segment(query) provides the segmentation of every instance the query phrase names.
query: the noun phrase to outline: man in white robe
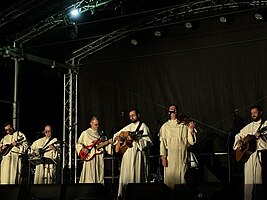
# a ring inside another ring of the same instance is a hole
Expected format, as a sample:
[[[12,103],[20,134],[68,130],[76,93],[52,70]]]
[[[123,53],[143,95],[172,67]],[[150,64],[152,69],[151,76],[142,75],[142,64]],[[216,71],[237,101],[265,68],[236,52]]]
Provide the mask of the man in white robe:
[[[105,141],[101,138],[98,129],[99,125],[99,121],[96,117],[92,117],[90,121],[90,125],[91,127],[81,133],[81,134],[76,145],[76,150],[79,155],[82,153],[82,155],[85,155],[83,159],[83,165],[82,170],[80,176],[79,183],[100,183],[104,184],[104,153],[103,148],[98,148],[101,144],[105,143],[107,154],[111,152],[111,148],[108,144],[112,143],[112,139]]]
[[[191,156],[190,151],[189,153],[188,148],[196,142],[196,135],[194,129],[194,125],[193,121],[188,124],[184,121],[179,121],[178,118],[177,106],[173,104],[169,106],[169,120],[163,124],[159,131],[160,145],[160,156],[164,170],[164,182],[170,189],[174,189],[175,184],[185,184],[185,174],[190,164]]]
[[[261,135],[260,130],[261,129],[267,126],[267,121],[263,121],[262,116],[262,109],[261,107],[256,105],[251,107],[250,110],[251,117],[253,121],[248,124],[242,129],[240,131],[235,137],[235,140],[234,144],[233,149],[236,150],[242,146],[242,143],[239,142],[248,135],[254,135],[256,138],[256,151],[250,155],[247,161],[245,162],[244,167],[244,199],[247,200],[251,200],[253,195],[253,186],[255,185],[262,184],[262,151],[267,150],[267,144],[266,140],[265,135]]]
[[[149,129],[145,123],[140,121],[140,112],[136,109],[132,109],[129,113],[129,117],[132,123],[126,126],[116,133],[115,133],[113,137],[114,141],[119,142],[122,138],[119,137],[122,132],[136,132],[139,125],[141,123],[139,130],[143,132],[141,137],[133,138],[129,137],[128,139],[133,139],[132,143],[132,147],[127,148],[125,152],[122,157],[120,169],[119,183],[118,192],[118,197],[122,199],[125,195],[125,188],[128,183],[146,183],[148,180],[148,149],[152,142],[149,135],[150,135]]]
[[[57,138],[53,137],[53,131],[51,125],[46,125],[44,131],[45,136],[33,142],[31,146],[31,152],[30,152],[32,163],[36,162],[34,178],[34,184],[55,184],[56,182],[56,169],[57,169],[56,165],[59,164],[58,152],[59,148],[59,142]]]
[[[28,144],[25,135],[19,131],[15,131],[12,124],[7,122],[4,126],[5,132],[7,133],[2,139],[0,142],[0,150],[3,155],[1,163],[0,178],[1,176],[0,183],[3,184],[19,184],[21,183],[22,165],[22,156],[28,148]]]

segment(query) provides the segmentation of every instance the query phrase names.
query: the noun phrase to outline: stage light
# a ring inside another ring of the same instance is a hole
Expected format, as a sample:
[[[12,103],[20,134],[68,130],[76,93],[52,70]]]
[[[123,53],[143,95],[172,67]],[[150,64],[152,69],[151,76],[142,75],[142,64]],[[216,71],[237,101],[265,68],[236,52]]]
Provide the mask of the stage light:
[[[187,29],[191,29],[193,26],[191,22],[185,22],[185,26]]]
[[[138,43],[137,39],[133,38],[131,40],[131,44],[133,45],[137,45]]]
[[[226,16],[221,16],[219,19],[220,22],[222,23],[229,24],[233,23],[234,19],[234,16],[232,15],[224,15]]]
[[[256,20],[262,20],[263,18],[262,14],[258,13],[255,13],[254,16]]]
[[[187,21],[189,22],[185,22],[185,24],[184,24],[186,28],[192,30],[196,30],[199,26],[199,21]]]
[[[156,37],[161,37],[162,36],[162,32],[160,30],[156,30],[155,29],[154,34]]]
[[[166,30],[162,28],[158,28],[154,30],[153,33],[155,37],[162,38],[165,36],[166,36]]]
[[[71,10],[70,13],[72,17],[76,17],[80,14],[80,10],[82,9],[79,8],[75,8]]]
[[[255,11],[254,16],[255,20],[260,21],[266,21],[267,17],[267,10],[265,9],[257,9],[259,10]]]
[[[77,39],[78,35],[78,26],[74,23],[73,22],[71,27],[70,25],[68,32],[69,30],[68,34],[69,32],[69,38],[72,39]]]

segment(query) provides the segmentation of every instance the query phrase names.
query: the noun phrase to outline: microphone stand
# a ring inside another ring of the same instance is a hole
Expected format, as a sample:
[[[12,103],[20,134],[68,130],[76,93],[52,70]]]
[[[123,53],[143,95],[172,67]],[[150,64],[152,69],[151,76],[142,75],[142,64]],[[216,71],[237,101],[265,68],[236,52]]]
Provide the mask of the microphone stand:
[[[115,177],[114,168],[114,151],[115,153],[114,148],[115,148],[113,144],[112,143],[111,150],[111,184],[112,184],[111,188],[111,192],[113,195],[113,199],[116,200],[117,198],[114,191],[114,175]],[[124,116],[124,112],[121,112],[119,116],[116,117],[112,128],[111,133],[112,139],[115,133],[115,128],[118,123],[119,119]]]

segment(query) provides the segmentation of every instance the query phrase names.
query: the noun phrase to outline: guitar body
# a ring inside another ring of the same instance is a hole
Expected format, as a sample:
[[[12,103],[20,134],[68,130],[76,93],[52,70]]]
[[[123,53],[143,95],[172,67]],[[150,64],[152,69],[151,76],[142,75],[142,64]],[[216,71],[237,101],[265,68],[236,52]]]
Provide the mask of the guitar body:
[[[247,162],[248,158],[249,160],[250,155],[256,151],[256,137],[253,135],[247,135],[247,136],[243,138],[240,140],[242,144],[239,148],[236,149],[236,160],[239,161]]]
[[[5,145],[6,146],[3,150],[2,148],[2,155],[5,156],[10,152],[13,147],[12,143]],[[16,141],[17,143],[21,142],[24,138],[21,138]]]
[[[94,141],[91,145],[85,146],[83,147],[87,149],[88,149],[88,153],[87,153],[82,150],[79,153],[79,157],[84,161],[89,161],[91,160],[97,155],[103,154],[103,150],[99,150],[110,143],[108,142],[110,141],[106,141],[102,142],[102,140],[96,140],[98,141]],[[93,148],[94,149],[96,150],[93,152],[91,152]]]
[[[122,131],[119,135],[120,138],[121,136],[122,140],[120,141],[118,141],[115,147],[115,152],[118,154],[124,154],[129,147],[130,149],[133,145],[132,146],[133,141],[139,138],[143,134],[143,130],[141,130],[136,132]],[[132,139],[128,139],[128,136],[131,136]]]
[[[13,145],[11,144],[10,144],[6,145],[6,146],[2,151],[2,155],[5,156],[8,154],[13,147]]]

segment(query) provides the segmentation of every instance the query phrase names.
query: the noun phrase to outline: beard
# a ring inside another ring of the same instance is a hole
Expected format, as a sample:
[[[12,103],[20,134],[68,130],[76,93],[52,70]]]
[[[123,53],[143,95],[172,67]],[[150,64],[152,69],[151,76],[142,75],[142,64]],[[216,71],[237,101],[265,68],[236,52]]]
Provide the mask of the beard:
[[[259,116],[252,116],[253,121],[256,122],[260,120],[262,118]]]
[[[133,123],[135,123],[139,120],[135,119],[131,119],[132,124]]]

